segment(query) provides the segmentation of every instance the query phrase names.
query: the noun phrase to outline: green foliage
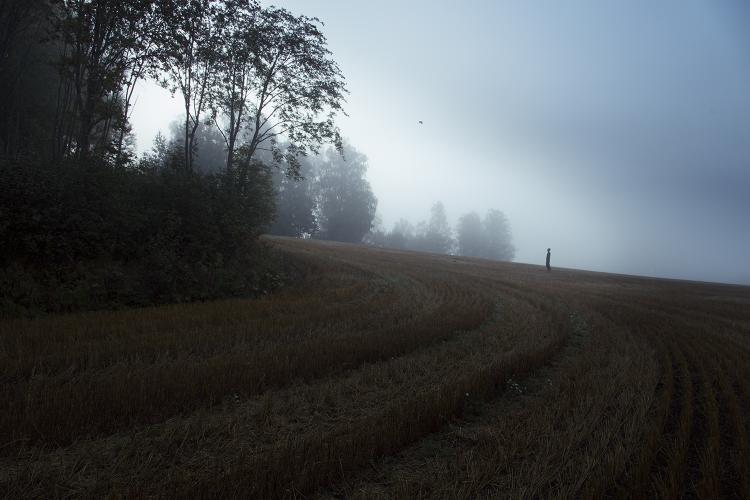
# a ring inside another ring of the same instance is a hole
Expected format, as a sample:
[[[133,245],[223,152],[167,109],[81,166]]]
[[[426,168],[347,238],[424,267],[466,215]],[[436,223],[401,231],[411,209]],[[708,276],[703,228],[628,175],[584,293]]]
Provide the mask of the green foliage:
[[[282,8],[271,6],[259,11],[254,39],[253,76],[251,80],[248,105],[250,126],[253,132],[248,144],[252,155],[258,149],[270,149],[276,159],[284,158],[295,177],[300,157],[318,153],[320,145],[326,142],[333,144],[339,153],[343,152],[342,139],[334,120],[338,113],[343,113],[343,105],[347,91],[343,75],[327,47],[327,41],[321,30],[322,23],[316,18],[294,15]],[[289,143],[283,151],[277,146],[277,141],[283,138]]]
[[[276,216],[273,223],[269,229],[269,234],[298,237],[314,234],[318,228],[315,216],[315,197],[316,191],[314,166],[305,158],[300,164],[300,170],[301,178],[297,179],[289,176],[279,169],[274,172],[274,183],[276,190]]]
[[[367,157],[350,146],[345,146],[343,156],[330,148],[318,166],[318,178],[316,188],[319,232],[316,236],[322,239],[347,242],[359,243],[370,230],[375,216],[377,201],[365,176],[367,168]]]
[[[343,76],[328,50],[319,20],[247,0],[4,0],[0,9],[0,242],[0,314],[21,314],[146,304],[251,293],[262,288],[266,261],[257,237],[274,218],[274,190],[270,164],[286,160],[288,178],[300,179],[300,158],[327,142],[342,148],[334,117],[341,111],[346,91]],[[149,77],[181,96],[186,108],[177,142],[157,138],[153,152],[136,161],[132,152],[130,120],[137,83]],[[310,205],[289,223],[297,234],[314,231],[317,225]],[[290,180],[285,194],[298,193]],[[281,140],[289,141],[283,152],[278,145]],[[266,153],[266,164],[257,160]]]
[[[62,311],[204,299],[257,292],[263,287],[265,256],[256,239],[273,215],[273,191],[269,169],[265,165],[240,157],[237,169],[213,175],[201,175],[165,168],[155,169],[152,162],[144,161],[141,169],[114,169],[102,161],[72,162],[54,165],[35,162],[5,161],[0,164],[0,239],[5,242],[0,255],[0,298],[3,313]]]
[[[55,117],[56,139],[59,143],[51,158],[74,157],[82,160],[94,152],[100,156],[108,153],[121,162],[124,139],[129,129],[127,122],[132,92],[135,84],[148,70],[146,63],[152,60],[154,43],[154,27],[159,25],[158,19],[154,17],[153,0],[130,0],[126,2],[118,0],[55,0],[53,4],[48,29],[59,54],[56,64],[59,72],[59,87]]]
[[[183,143],[186,169],[192,171],[197,129],[207,120],[217,125],[226,146],[226,167],[231,168],[243,133],[248,133],[244,144],[250,157],[263,150],[272,151],[276,160],[284,159],[297,176],[300,157],[316,152],[323,142],[333,143],[341,151],[341,138],[333,119],[341,112],[346,92],[343,75],[331,56],[318,19],[305,16],[296,16],[284,9],[271,6],[263,8],[256,2],[249,0],[194,0],[190,2],[164,0],[158,3],[157,13],[163,27],[156,38],[161,49],[154,54],[162,73],[159,81],[173,93],[179,94],[184,103]],[[277,146],[281,139],[289,142],[283,151]]]

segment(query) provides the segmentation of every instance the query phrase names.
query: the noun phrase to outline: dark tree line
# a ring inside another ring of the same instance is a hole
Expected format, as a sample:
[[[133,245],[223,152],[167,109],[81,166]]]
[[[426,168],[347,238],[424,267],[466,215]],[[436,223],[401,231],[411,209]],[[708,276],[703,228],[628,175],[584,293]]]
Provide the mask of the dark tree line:
[[[289,170],[272,169],[272,181],[275,194],[275,215],[266,232],[274,235],[315,238],[354,243],[359,243],[371,229],[375,218],[377,200],[366,177],[368,165],[366,156],[348,143],[343,143],[341,149],[329,147],[317,155],[307,155],[298,158],[295,175],[289,175]],[[197,128],[196,138],[199,145],[195,152],[194,167],[198,172],[209,173],[221,171],[220,165],[226,153],[222,135],[215,127],[202,125]],[[161,134],[156,137],[151,158],[158,157],[157,164],[164,165],[181,162],[182,154],[180,123],[173,123],[170,129],[170,138],[166,139]],[[274,160],[271,152],[263,150],[256,154],[257,159],[265,165],[272,164]],[[283,153],[289,145],[285,142],[280,142],[277,146]]]
[[[510,261],[515,257],[515,248],[512,243],[512,235],[509,220],[500,210],[490,209],[483,219],[475,211],[460,216],[455,232],[449,225],[444,206],[440,201],[432,206],[429,220],[418,223],[416,227],[403,218],[394,224],[390,231],[377,227],[366,236],[367,243],[378,246],[443,254],[453,254],[472,257],[479,257],[493,260]]]
[[[375,217],[377,201],[366,178],[367,157],[349,145],[343,144],[343,155],[331,147],[319,156],[303,158],[300,162],[301,179],[294,179],[279,172],[273,178],[276,189],[276,213],[274,221],[268,232],[277,235],[314,238],[354,243],[360,243],[372,228]]]
[[[346,91],[343,76],[327,48],[319,20],[249,0],[0,0],[0,240],[0,314],[16,314],[196,299],[244,293],[263,287],[265,258],[256,238],[275,220],[277,191],[294,191],[292,179],[302,179],[304,162],[328,142],[340,153],[344,149],[334,119],[341,112]],[[184,116],[178,128],[179,144],[159,136],[151,153],[135,157],[130,122],[136,88],[148,78],[170,90],[184,105]],[[320,200],[315,199],[316,234],[325,226]],[[293,223],[303,228],[309,223],[301,219]]]
[[[139,82],[150,77],[181,98],[185,111],[183,129],[184,169],[192,170],[197,130],[202,123],[213,123],[220,132],[226,146],[225,167],[230,168],[239,149],[250,159],[262,148],[273,154],[276,160],[285,159],[295,174],[299,157],[318,150],[320,143],[329,142],[340,146],[341,140],[333,119],[341,110],[346,91],[343,76],[327,48],[319,20],[274,7],[264,7],[252,0],[3,0],[0,21],[2,88],[3,123],[0,132],[0,150],[5,156],[32,155],[55,161],[72,157],[80,159],[93,155],[115,158],[115,164],[123,164],[134,92]],[[44,130],[29,131],[23,122],[36,118],[27,105],[44,94]],[[277,143],[282,136],[288,145],[282,152]]]
[[[510,224],[507,218],[500,210],[490,209],[482,219],[476,212],[471,212],[462,216],[458,221],[457,230],[457,253],[462,256],[479,257],[494,260],[510,261],[515,257],[515,249],[512,243]]]

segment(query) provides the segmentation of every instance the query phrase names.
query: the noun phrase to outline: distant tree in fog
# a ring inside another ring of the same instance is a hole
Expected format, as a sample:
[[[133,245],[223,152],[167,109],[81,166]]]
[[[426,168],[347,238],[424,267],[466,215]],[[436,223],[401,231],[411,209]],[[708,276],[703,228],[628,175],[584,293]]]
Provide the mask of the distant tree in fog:
[[[510,261],[515,257],[515,248],[512,243],[512,239],[510,225],[508,220],[504,213],[495,209],[490,209],[485,216],[483,224],[485,239],[485,246],[484,257],[495,260]]]
[[[482,221],[476,212],[467,213],[459,219],[457,231],[458,235],[458,253],[463,256],[480,257],[495,260],[513,260],[515,253],[515,249],[511,241],[511,233],[509,223],[504,214],[500,210],[490,209]]]
[[[515,254],[509,221],[502,211],[494,209],[489,210],[483,219],[475,212],[468,213],[459,218],[456,228],[456,241],[453,240],[451,228],[448,223],[444,207],[441,201],[432,206],[430,220],[420,222],[416,228],[407,220],[402,218],[395,224],[390,232],[386,232],[379,225],[366,236],[365,243],[377,246],[445,254],[455,251],[458,255],[504,261],[514,260]]]
[[[349,242],[361,242],[365,234],[370,231],[375,215],[377,201],[366,178],[367,157],[350,146],[344,145],[343,156],[333,149],[328,149],[318,163],[318,177],[315,185],[319,231],[316,236],[322,239]]]
[[[483,225],[479,215],[474,211],[464,215],[459,219],[457,229],[457,242],[459,255],[474,257],[481,257],[484,252],[485,246]]]
[[[363,236],[362,242],[368,245],[379,247],[389,247],[388,240],[389,233],[387,231],[384,227],[380,215],[376,213],[369,232]]]
[[[226,149],[223,137],[216,127],[200,123],[196,128],[192,141],[193,152],[192,167],[195,171],[205,173],[219,173],[225,168],[226,160]],[[167,146],[169,150],[178,154],[184,160],[184,124],[174,120],[169,127],[170,134]]]
[[[274,185],[276,189],[276,217],[270,228],[269,233],[278,235],[300,237],[314,234],[317,230],[317,222],[315,216],[316,201],[315,182],[315,169],[309,158],[301,158],[299,172],[300,176],[296,178],[285,175],[281,170],[276,170],[274,174]]]
[[[444,206],[441,201],[437,201],[431,209],[431,216],[429,222],[421,222],[417,228],[417,233],[413,241],[413,249],[420,251],[447,254],[451,252],[454,245],[454,241],[452,237],[452,231],[448,222]]]
[[[407,249],[413,244],[414,236],[414,226],[407,220],[402,218],[394,224],[392,231],[388,234],[387,241],[389,247],[401,249]]]
[[[182,155],[182,149],[179,141],[167,140],[161,132],[158,132],[153,142],[151,151],[144,154],[139,161],[139,166],[142,170],[154,173],[166,170],[175,170],[184,165],[184,159]]]
[[[370,231],[362,241],[367,244],[380,247],[384,247],[400,249],[407,249],[413,247],[414,243],[414,229],[411,223],[405,219],[401,219],[395,223],[391,231],[387,231],[383,226],[380,219],[377,215]]]

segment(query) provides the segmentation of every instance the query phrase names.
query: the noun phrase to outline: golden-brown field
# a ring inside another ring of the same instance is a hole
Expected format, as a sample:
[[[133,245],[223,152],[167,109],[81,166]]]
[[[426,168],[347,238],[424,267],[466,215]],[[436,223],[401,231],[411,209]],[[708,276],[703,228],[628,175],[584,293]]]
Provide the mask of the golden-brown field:
[[[259,300],[233,300],[113,312],[100,312],[0,323],[0,495],[12,498],[90,497],[391,498],[649,498],[653,497],[750,498],[750,288],[639,278],[511,264],[346,245],[275,238],[268,241],[296,267],[297,283]]]

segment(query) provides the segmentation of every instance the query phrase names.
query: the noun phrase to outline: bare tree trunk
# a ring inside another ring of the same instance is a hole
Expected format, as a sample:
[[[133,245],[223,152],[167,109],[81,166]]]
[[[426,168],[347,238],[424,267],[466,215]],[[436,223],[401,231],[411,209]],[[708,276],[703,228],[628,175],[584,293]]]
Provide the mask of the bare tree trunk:
[[[226,167],[227,171],[231,170],[233,164],[234,158],[234,150],[236,137],[230,136],[229,140],[227,156],[227,160]]]
[[[192,151],[189,131],[190,123],[190,108],[188,99],[186,98],[185,112],[186,112],[184,131],[184,146],[185,164],[185,168],[188,172],[192,170]]]
[[[143,63],[140,63],[137,70],[134,70],[126,84],[123,107],[123,111],[121,117],[121,121],[119,133],[116,145],[116,156],[115,165],[119,167],[122,165],[122,155],[125,132],[127,128],[130,114],[131,102],[136,84],[142,71]]]
[[[121,123],[117,141],[116,146],[116,150],[115,167],[122,167],[122,152],[124,140],[125,131],[127,126],[128,103],[126,101],[125,108],[123,114],[123,122]]]

